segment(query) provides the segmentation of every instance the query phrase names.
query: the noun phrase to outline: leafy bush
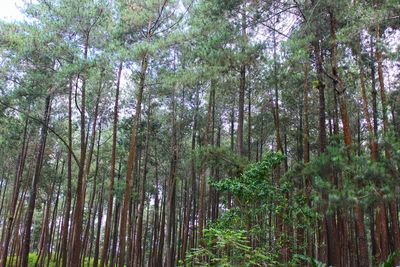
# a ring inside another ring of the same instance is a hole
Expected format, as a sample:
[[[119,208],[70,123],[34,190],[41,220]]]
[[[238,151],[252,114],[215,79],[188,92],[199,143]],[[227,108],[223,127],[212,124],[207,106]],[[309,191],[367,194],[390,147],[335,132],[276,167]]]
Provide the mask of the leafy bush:
[[[186,259],[186,263],[192,263],[196,266],[216,266],[220,267],[225,266],[264,266],[263,263],[268,262],[268,264],[274,265],[277,263],[275,254],[268,254],[268,252],[260,249],[253,249],[249,244],[246,232],[242,230],[236,231],[228,229],[220,229],[212,227],[204,230],[203,246],[193,250],[188,255]]]

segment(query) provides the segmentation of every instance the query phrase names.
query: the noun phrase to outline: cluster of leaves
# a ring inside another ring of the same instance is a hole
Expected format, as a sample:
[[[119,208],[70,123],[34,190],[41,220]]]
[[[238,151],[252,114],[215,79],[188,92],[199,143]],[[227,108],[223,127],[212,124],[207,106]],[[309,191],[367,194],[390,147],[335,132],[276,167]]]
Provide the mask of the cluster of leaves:
[[[377,161],[372,161],[369,156],[364,154],[358,155],[352,154],[349,159],[349,151],[343,146],[337,143],[333,143],[328,147],[326,152],[312,159],[304,168],[302,173],[306,176],[312,177],[312,187],[317,193],[323,191],[328,193],[329,204],[327,203],[330,209],[357,205],[361,205],[367,207],[372,205],[381,199],[391,199],[394,197],[393,186],[395,182],[391,173],[391,169],[393,169],[393,164],[382,159]],[[342,182],[338,183],[339,179]]]
[[[316,214],[306,203],[306,199],[303,192],[293,193],[294,185],[289,176],[279,176],[278,171],[285,157],[280,153],[267,152],[261,161],[249,164],[245,167],[241,174],[235,177],[218,180],[210,179],[210,185],[221,192],[227,192],[234,197],[235,207],[224,211],[220,218],[210,224],[204,237],[203,247],[190,253],[190,260],[199,264],[205,259],[209,263],[218,262],[217,266],[244,266],[248,263],[253,266],[259,264],[278,265],[279,261],[280,250],[291,237],[281,235],[278,240],[274,240],[274,247],[270,246],[268,234],[274,232],[276,225],[266,223],[268,216],[280,216],[285,224],[308,228]],[[248,243],[252,238],[257,238],[257,246],[249,248],[239,242]],[[250,263],[253,258],[257,259],[256,264]],[[235,249],[244,251],[235,253]]]
[[[198,266],[263,266],[264,261],[270,264],[277,264],[277,258],[275,254],[268,254],[260,249],[253,249],[249,244],[246,231],[241,230],[237,231],[218,227],[211,227],[204,230],[204,245],[194,250],[187,255],[186,261]]]
[[[242,174],[237,177],[223,179],[219,181],[215,181],[211,180],[211,185],[220,191],[228,191],[237,198],[239,202],[245,203],[249,203],[255,199],[263,198],[264,199],[272,193],[271,190],[274,190],[273,182],[271,178],[273,169],[280,164],[284,157],[281,153],[276,153],[268,152],[262,161],[248,165]]]

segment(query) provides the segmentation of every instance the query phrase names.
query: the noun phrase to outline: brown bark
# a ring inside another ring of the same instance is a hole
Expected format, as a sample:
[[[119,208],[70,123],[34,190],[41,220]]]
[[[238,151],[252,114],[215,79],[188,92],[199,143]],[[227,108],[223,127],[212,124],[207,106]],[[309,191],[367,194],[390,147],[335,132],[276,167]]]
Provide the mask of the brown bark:
[[[118,234],[119,217],[120,213],[120,206],[121,206],[119,201],[115,201],[115,205],[114,210],[115,210],[114,215],[112,240],[112,245],[110,251],[110,259],[109,257],[110,266],[115,266],[115,265],[117,261],[117,257],[116,252],[117,254]],[[119,182],[121,178],[121,171],[122,161],[120,160],[118,169],[118,173],[117,178]]]
[[[51,252],[52,245],[55,238],[56,219],[58,208],[59,199],[61,190],[61,183],[59,183],[56,196],[56,200],[55,200],[53,212],[52,217],[50,228],[50,236],[49,238],[50,240],[48,244],[46,249],[48,250],[46,252],[47,256],[47,267],[50,265],[50,261],[51,261],[54,255]],[[63,163],[61,174],[61,177],[63,177],[64,169],[64,162]]]
[[[110,181],[108,192],[108,201],[106,218],[104,234],[104,238],[101,258],[100,263],[100,267],[104,267],[105,264],[108,260],[108,255],[110,240],[111,225],[113,204],[114,194],[115,167],[116,159],[116,151],[117,129],[118,123],[119,101],[119,92],[120,88],[121,74],[123,65],[121,61],[119,64],[117,77],[115,97],[114,105],[113,122],[112,144],[111,155]]]
[[[145,144],[145,150],[143,172],[140,186],[139,191],[139,201],[136,218],[136,231],[134,245],[135,243],[133,260],[133,266],[141,266],[144,264],[141,262],[142,256],[141,258],[142,252],[142,236],[143,220],[143,216],[145,201],[145,187],[148,169],[147,165],[148,165],[149,150],[150,128],[151,106],[151,95],[149,95],[149,99],[147,113],[146,139]]]
[[[101,97],[102,87],[102,81],[104,73],[102,71],[96,98],[95,104],[95,108],[93,116],[93,120],[91,134],[91,139],[88,154],[88,158],[86,162],[83,179],[82,198],[85,199],[86,194],[87,180],[89,176],[93,157],[96,140],[97,124],[99,112],[99,105]],[[98,172],[99,164],[98,166],[99,160],[99,149],[101,133],[101,123],[99,128],[99,135],[97,143],[97,148],[96,163],[94,179],[93,186],[93,190],[90,197],[88,211],[88,216],[85,229],[83,233],[82,246],[83,256],[87,246],[87,242],[89,237],[89,229],[91,224],[92,218],[92,212],[94,203],[94,199],[96,195],[97,183]],[[80,260],[84,260],[84,256],[83,258]]]
[[[87,146],[86,141],[86,83],[87,77],[83,77],[82,81],[81,92],[80,120],[80,153],[79,168],[77,180],[76,195],[76,200],[73,217],[72,234],[72,250],[70,262],[72,266],[79,266],[80,262],[80,258],[82,249],[82,242],[81,238],[84,203],[84,175],[86,159],[86,150]],[[89,33],[87,33],[85,37],[84,50],[84,60],[87,60],[89,45]]]
[[[26,118],[24,129],[22,141],[22,146],[15,178],[13,187],[13,191],[9,209],[8,213],[9,213],[7,221],[6,231],[4,241],[2,244],[3,249],[1,255],[1,267],[5,267],[7,263],[7,256],[12,233],[12,230],[14,219],[16,216],[16,211],[18,199],[20,188],[20,182],[23,172],[26,160],[28,145],[29,147],[29,137],[27,136],[28,132],[27,133],[29,122]]]
[[[71,207],[72,193],[72,157],[71,150],[68,150],[67,155],[67,188],[65,204],[63,220],[62,233],[61,247],[62,267],[66,267],[68,259],[67,249],[67,245],[69,233],[69,223]],[[68,144],[71,149],[72,147],[72,89],[73,91],[72,84],[72,80],[71,78],[69,84],[68,107]]]
[[[120,220],[119,248],[119,266],[122,267],[124,266],[125,258],[125,243],[126,235],[127,213],[128,210],[132,192],[134,179],[133,178],[133,171],[135,167],[135,159],[137,136],[137,130],[139,126],[141,112],[141,108],[143,93],[145,85],[146,73],[148,65],[148,56],[146,53],[142,58],[138,89],[137,95],[135,113],[131,133],[130,146],[128,158],[127,162],[126,179],[126,183],[123,202],[122,205]]]
[[[200,173],[200,177],[199,200],[199,208],[198,231],[198,239],[201,240],[203,236],[203,230],[206,218],[206,210],[205,206],[206,206],[205,200],[206,190],[206,173],[207,169],[202,162]],[[205,131],[204,135],[203,146],[207,147],[209,143],[209,137],[211,128],[212,116],[213,96],[215,88],[214,82],[212,80],[210,90],[208,107],[207,114],[207,122]]]
[[[248,146],[247,150],[248,154],[248,159],[250,162],[252,158],[251,153],[251,136],[252,132],[251,125],[252,127],[251,114],[251,89],[249,86],[248,91],[248,126],[248,138],[247,142]]]
[[[176,177],[178,154],[177,134],[176,119],[176,103],[175,96],[173,96],[172,111],[172,140],[171,144],[172,154],[170,165],[170,172],[167,184],[167,188],[166,193],[167,193],[166,212],[166,223],[165,246],[165,257],[163,266],[168,267],[174,266],[175,259],[174,250],[174,235],[173,231],[175,231],[175,212],[176,190]]]
[[[377,43],[375,53],[377,63],[378,73],[378,78],[380,89],[380,94],[382,109],[382,116],[383,128],[384,136],[386,137],[388,133],[389,129],[388,112],[388,106],[386,98],[385,85],[383,71],[383,59],[382,52],[379,47],[380,42],[381,34],[380,26],[378,25],[376,29],[376,35]],[[381,232],[376,231],[377,239],[377,254],[376,256],[379,261],[383,261],[385,259],[389,256],[389,238],[387,224],[388,218],[386,218],[386,210],[383,201],[378,204],[377,215],[376,214],[377,223],[380,223]],[[393,210],[391,220],[392,229],[394,237],[394,243],[396,251],[400,251],[400,232],[398,224],[397,207],[396,199],[393,199],[389,205],[394,207],[390,208]],[[387,160],[390,160],[392,155],[388,144],[384,145],[385,156]],[[398,175],[395,169],[391,169],[391,174],[395,176]],[[396,262],[400,262],[400,257],[398,257]]]
[[[244,156],[243,141],[244,115],[244,111],[246,84],[246,64],[243,62],[240,66],[239,90],[238,113],[238,117],[237,140],[237,154],[240,156]],[[241,37],[243,38],[242,53],[244,53],[247,40],[247,36],[246,30],[247,26],[246,17],[246,12],[243,7],[241,11]]]
[[[98,176],[99,168],[100,143],[102,130],[100,123],[99,128],[99,132],[97,140],[96,162],[93,181],[93,188],[90,196],[87,215],[87,220],[84,234],[83,243],[83,251],[86,251],[87,246],[89,239],[89,232],[93,221],[93,226],[94,224],[94,220],[96,208],[94,209],[93,210],[95,197],[97,193]],[[98,102],[97,100],[96,108],[95,117],[97,117]],[[88,178],[90,166],[88,166],[87,174],[86,175],[86,179]],[[90,165],[91,160],[88,160],[88,165]],[[94,215],[92,217],[92,211],[94,211]],[[98,122],[95,118],[94,123]],[[94,148],[90,149],[92,150],[90,153],[93,153],[93,149]],[[95,140],[92,140],[93,144],[94,144]],[[93,126],[94,130],[95,132],[95,126]],[[82,257],[83,262],[84,261],[84,257]],[[94,132],[92,136],[95,136]],[[84,252],[82,256],[85,256]],[[90,253],[89,255],[89,260],[90,258]],[[89,243],[92,244],[92,242]]]
[[[165,227],[166,207],[166,184],[167,186],[166,179],[163,184],[163,194],[162,207],[161,218],[159,226],[160,231],[159,229],[160,234],[159,236],[158,253],[157,258],[155,262],[155,266],[161,266],[163,263],[163,256],[165,231]]]
[[[306,62],[304,72],[303,100],[303,145],[302,151],[303,153],[303,160],[304,164],[309,163],[310,159],[309,122],[309,87],[308,78],[309,66]],[[301,246],[300,254],[304,254],[304,250],[306,249],[306,255],[312,256],[311,237],[311,233],[307,233],[307,244],[305,237],[304,229],[300,229],[299,234],[299,246]],[[311,178],[308,174],[304,178],[304,192],[306,199],[306,204],[311,208],[311,191],[312,189]]]
[[[31,229],[33,220],[33,216],[35,207],[37,191],[38,184],[41,176],[41,172],[43,163],[44,153],[46,142],[48,129],[49,119],[50,121],[51,97],[49,93],[45,100],[45,104],[43,118],[44,123],[41,128],[40,139],[38,148],[36,152],[37,153],[35,170],[31,186],[29,190],[29,202],[26,214],[24,228],[24,235],[22,253],[22,259],[21,263],[23,267],[28,265],[28,257],[30,248],[31,236]]]
[[[346,102],[344,92],[345,94],[345,89],[342,81],[339,76],[337,69],[336,52],[336,19],[333,13],[333,9],[330,10],[331,28],[331,37],[334,44],[331,55],[332,63],[332,72],[334,79],[334,83],[337,88],[341,119],[342,121],[344,137],[344,141],[349,153],[349,159],[351,153],[352,139],[348,114]],[[356,204],[354,211],[355,218],[357,222],[356,229],[357,241],[359,245],[358,250],[360,261],[360,266],[369,266],[368,250],[364,219],[364,215],[363,211],[360,206]]]
[[[153,224],[152,243],[151,250],[149,254],[149,259],[148,263],[149,267],[157,266],[156,264],[158,260],[158,246],[160,241],[159,238],[159,205],[159,185],[158,164],[157,147],[155,147],[155,182],[154,203],[154,215]]]
[[[197,207],[196,197],[197,193],[196,186],[196,166],[195,164],[196,160],[195,155],[196,143],[197,121],[199,105],[200,100],[199,99],[199,92],[197,89],[195,98],[196,106],[193,118],[193,124],[191,136],[191,156],[190,165],[191,187],[190,195],[191,215],[191,229],[190,244],[189,248],[194,248],[195,246],[196,235],[195,226]],[[232,136],[232,143],[233,141],[233,134]],[[232,148],[233,150],[233,143]]]
[[[98,262],[100,249],[101,229],[102,225],[103,211],[103,206],[104,196],[103,198],[104,192],[104,180],[103,178],[99,199],[99,205],[97,217],[98,218],[96,234],[95,249],[93,260],[93,267],[97,267],[98,266]]]

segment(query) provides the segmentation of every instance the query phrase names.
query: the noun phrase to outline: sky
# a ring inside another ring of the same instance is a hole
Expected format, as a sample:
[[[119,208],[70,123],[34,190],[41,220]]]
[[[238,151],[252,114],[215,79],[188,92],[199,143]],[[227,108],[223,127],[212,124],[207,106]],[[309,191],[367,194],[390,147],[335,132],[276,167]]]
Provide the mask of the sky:
[[[0,19],[13,20],[19,20],[23,18],[23,17],[21,13],[18,8],[22,6],[23,4],[23,0],[0,0]]]

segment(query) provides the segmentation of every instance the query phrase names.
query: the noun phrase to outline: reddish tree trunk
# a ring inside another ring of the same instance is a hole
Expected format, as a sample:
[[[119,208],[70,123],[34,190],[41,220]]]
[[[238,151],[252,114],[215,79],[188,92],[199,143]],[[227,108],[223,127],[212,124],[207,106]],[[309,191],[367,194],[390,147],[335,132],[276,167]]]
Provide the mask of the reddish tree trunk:
[[[123,65],[121,61],[119,64],[117,77],[115,99],[114,103],[113,126],[112,142],[111,157],[110,182],[109,186],[108,195],[108,201],[106,218],[104,234],[104,238],[101,258],[100,263],[100,267],[104,267],[105,264],[108,260],[108,255],[110,240],[111,225],[113,204],[114,194],[115,167],[116,159],[116,149],[117,131],[118,121],[119,99],[119,95],[121,76]]]
[[[28,259],[30,247],[31,237],[31,228],[33,220],[33,216],[35,207],[37,191],[38,184],[40,179],[43,162],[44,152],[47,136],[49,120],[50,120],[51,98],[49,93],[45,100],[45,105],[43,119],[43,124],[41,130],[39,145],[37,152],[35,170],[31,186],[29,192],[29,200],[28,207],[26,213],[24,229],[24,236],[22,254],[22,260],[21,262],[22,266],[28,266]]]
[[[120,220],[119,248],[119,266],[122,267],[124,266],[125,258],[125,247],[127,216],[127,212],[129,208],[133,186],[133,171],[135,167],[135,159],[137,136],[137,130],[139,126],[141,111],[141,107],[143,94],[145,83],[146,74],[148,63],[148,56],[149,55],[145,54],[142,59],[138,90],[135,113],[132,128],[129,153],[127,162],[126,179],[126,183],[123,202],[122,205]]]

